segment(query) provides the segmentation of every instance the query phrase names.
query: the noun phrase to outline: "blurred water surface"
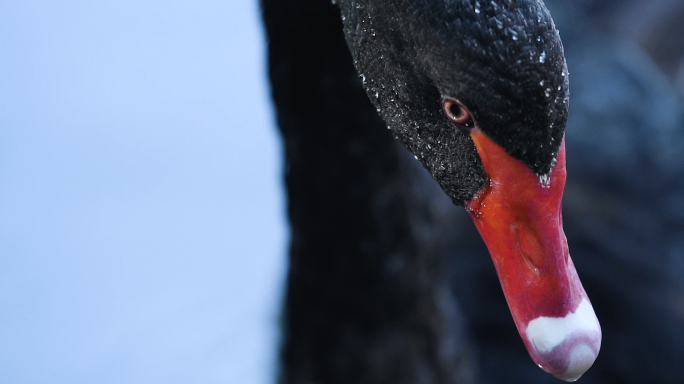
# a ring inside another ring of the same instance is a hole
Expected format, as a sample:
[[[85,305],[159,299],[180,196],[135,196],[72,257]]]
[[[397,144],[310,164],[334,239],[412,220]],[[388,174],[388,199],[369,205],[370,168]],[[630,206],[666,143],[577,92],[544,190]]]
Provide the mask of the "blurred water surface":
[[[264,43],[257,2],[185,1],[129,1],[107,2],[32,0],[0,3],[0,215],[0,383],[268,383],[274,375],[279,306],[285,251],[279,151],[265,79]]]

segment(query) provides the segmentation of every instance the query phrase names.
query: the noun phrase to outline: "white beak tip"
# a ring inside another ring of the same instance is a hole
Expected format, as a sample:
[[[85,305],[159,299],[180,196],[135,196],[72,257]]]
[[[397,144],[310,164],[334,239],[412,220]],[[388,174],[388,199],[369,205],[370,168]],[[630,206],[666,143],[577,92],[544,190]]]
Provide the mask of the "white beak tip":
[[[601,332],[599,323],[588,300],[582,300],[576,311],[563,317],[539,317],[529,322],[525,333],[530,342],[530,353],[541,368],[559,379],[571,382],[577,380],[592,366],[598,355],[601,343]]]
[[[572,347],[568,357],[568,368],[561,374],[555,374],[554,377],[569,382],[573,382],[579,379],[593,364],[598,354],[595,348],[584,342],[581,342]]]

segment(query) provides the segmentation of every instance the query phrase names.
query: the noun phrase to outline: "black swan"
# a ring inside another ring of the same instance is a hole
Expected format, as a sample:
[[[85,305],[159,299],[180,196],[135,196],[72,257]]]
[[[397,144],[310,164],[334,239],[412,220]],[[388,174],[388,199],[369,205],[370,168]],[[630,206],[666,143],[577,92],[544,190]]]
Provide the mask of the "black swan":
[[[567,127],[568,179],[563,205],[564,226],[573,258],[603,328],[602,351],[592,368],[579,381],[587,383],[684,383],[684,366],[679,362],[684,353],[684,187],[684,103],[651,59],[633,43],[609,26],[632,23],[624,14],[643,19],[643,12],[632,13],[629,8],[651,7],[653,2],[592,0],[580,2],[546,0],[561,33],[572,78],[571,84],[572,104]],[[478,383],[518,382],[545,383],[550,381],[527,362],[506,312],[498,281],[491,273],[491,264],[484,258],[487,251],[465,213],[456,211],[459,230],[453,233],[451,281],[468,326],[468,334],[478,350]],[[673,49],[671,40],[664,40],[662,49]]]
[[[345,36],[341,32],[336,9],[322,2],[262,2],[269,39],[270,72],[278,119],[286,143],[286,166],[292,238],[285,317],[283,382],[448,382],[469,376],[467,348],[462,348],[443,268],[441,243],[435,239],[440,219],[430,193],[421,193],[415,185],[423,183],[391,136],[396,136],[413,152],[456,205],[465,205],[488,246],[519,333],[535,363],[560,379],[575,380],[591,366],[600,348],[601,330],[569,256],[561,221],[560,202],[565,182],[564,131],[568,108],[568,83],[562,44],[548,12],[542,2],[505,0],[497,2],[461,1],[427,2],[339,1]],[[369,103],[369,97],[391,132]],[[351,48],[353,64],[345,45]]]

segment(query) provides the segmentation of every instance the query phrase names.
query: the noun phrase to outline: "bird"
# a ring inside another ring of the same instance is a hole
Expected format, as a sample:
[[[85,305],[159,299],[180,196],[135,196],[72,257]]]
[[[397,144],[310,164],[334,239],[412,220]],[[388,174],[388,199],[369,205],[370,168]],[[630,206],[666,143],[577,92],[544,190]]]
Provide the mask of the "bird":
[[[684,319],[680,297],[684,297],[684,224],[679,203],[684,195],[684,107],[675,87],[667,82],[655,62],[637,45],[605,27],[638,2],[601,2],[571,3],[547,0],[547,4],[561,33],[571,78],[571,109],[566,130],[566,143],[568,154],[568,182],[563,200],[564,227],[572,256],[601,323],[603,334],[601,355],[579,382],[603,383],[684,382],[684,367],[677,363],[677,356],[684,356]],[[526,363],[502,305],[506,302],[499,293],[498,281],[490,273],[491,265],[482,259],[486,249],[463,213],[456,211],[462,228],[453,235],[451,281],[459,303],[472,309],[464,312],[470,335],[479,349],[479,383],[513,382],[544,383],[549,381]]]
[[[444,258],[449,251],[449,231],[462,228],[453,220],[451,203],[465,206],[475,222],[490,215],[486,207],[503,203],[481,197],[498,195],[492,186],[507,179],[504,174],[498,180],[492,158],[514,159],[508,163],[520,166],[537,190],[562,193],[563,176],[556,166],[564,161],[563,138],[567,111],[568,75],[558,34],[543,3],[536,1],[460,1],[426,2],[340,1],[336,4],[308,1],[262,2],[269,44],[269,70],[277,116],[285,145],[288,210],[292,231],[290,262],[284,311],[281,383],[346,382],[443,383],[475,381],[477,344],[462,330],[466,311],[455,303]],[[600,330],[591,309],[582,312],[588,320],[578,369],[568,369],[567,361],[555,365],[538,356],[525,338],[526,347],[543,368],[562,379],[574,380],[586,370],[598,353]],[[580,285],[569,308],[557,309],[560,318],[577,314],[586,296]],[[522,260],[533,274],[546,261],[527,254]],[[539,246],[523,232],[522,248]],[[496,231],[480,222],[482,236]],[[432,179],[418,166],[417,160],[429,171]]]

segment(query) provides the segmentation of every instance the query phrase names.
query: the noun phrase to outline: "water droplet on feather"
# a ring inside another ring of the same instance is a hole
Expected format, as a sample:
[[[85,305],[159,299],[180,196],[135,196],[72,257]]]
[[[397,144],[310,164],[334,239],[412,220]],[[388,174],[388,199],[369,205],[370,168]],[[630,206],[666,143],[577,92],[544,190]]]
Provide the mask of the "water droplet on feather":
[[[549,188],[550,186],[550,175],[548,174],[544,174],[546,175],[539,175],[540,185],[544,188]]]

